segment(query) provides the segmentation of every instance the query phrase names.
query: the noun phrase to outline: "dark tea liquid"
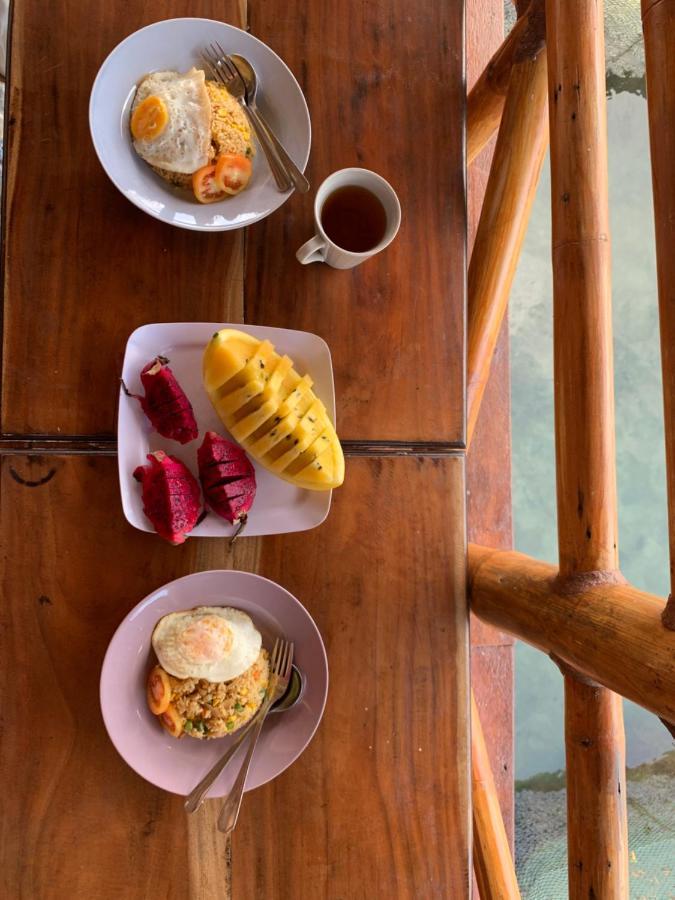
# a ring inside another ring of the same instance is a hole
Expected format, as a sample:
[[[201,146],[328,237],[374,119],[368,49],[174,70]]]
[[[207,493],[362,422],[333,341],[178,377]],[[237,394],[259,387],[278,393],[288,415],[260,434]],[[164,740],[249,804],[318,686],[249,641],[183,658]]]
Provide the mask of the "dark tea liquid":
[[[359,186],[345,186],[335,190],[324,202],[321,215],[323,229],[332,242],[345,250],[355,252],[366,252],[377,246],[382,240],[386,232],[387,218],[385,210],[380,200],[368,190]]]

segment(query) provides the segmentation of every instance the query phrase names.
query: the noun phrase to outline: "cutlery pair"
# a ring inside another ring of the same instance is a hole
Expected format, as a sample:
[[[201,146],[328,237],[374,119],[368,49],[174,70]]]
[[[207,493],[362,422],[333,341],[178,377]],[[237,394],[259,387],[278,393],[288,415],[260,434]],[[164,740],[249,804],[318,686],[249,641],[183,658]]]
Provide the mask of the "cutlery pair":
[[[269,680],[265,696],[258,712],[226,752],[188,796],[184,805],[187,812],[194,812],[199,808],[209,788],[223,770],[245,738],[250,735],[249,745],[236,779],[226,799],[218,820],[218,829],[227,834],[233,830],[236,824],[242,800],[249,768],[264,721],[272,708],[285,694],[294,671],[293,662],[294,645],[277,637],[271,655]],[[289,705],[295,703],[296,695]]]
[[[255,100],[257,88],[257,79],[255,71],[248,61],[237,55],[229,56],[217,42],[202,51],[202,57],[212,76],[226,87],[227,91],[242,107],[263,150],[279,190],[285,192],[294,187],[303,194],[309,190],[309,183],[290,157],[283,146],[267,123],[258,111]]]

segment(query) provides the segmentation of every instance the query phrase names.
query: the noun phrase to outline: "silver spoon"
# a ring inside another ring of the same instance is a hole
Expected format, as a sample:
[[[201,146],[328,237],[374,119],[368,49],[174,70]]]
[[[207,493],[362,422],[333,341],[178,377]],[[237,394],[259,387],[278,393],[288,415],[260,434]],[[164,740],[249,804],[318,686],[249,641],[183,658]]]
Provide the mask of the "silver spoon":
[[[201,805],[209,789],[224,769],[256,721],[257,713],[239,732],[224,754],[209,771],[186,798],[184,805],[185,810],[190,813],[195,812]],[[304,685],[304,678],[299,669],[293,664],[291,676],[288,687],[285,693],[274,705],[269,711],[268,715],[285,712],[295,706],[303,693]]]
[[[246,88],[246,102],[257,114],[259,119],[283,164],[295,188],[301,193],[305,193],[309,190],[310,185],[307,179],[295,164],[258,109],[256,103],[256,98],[258,82],[254,68],[245,58],[237,54],[230,54],[230,59],[241,76]]]

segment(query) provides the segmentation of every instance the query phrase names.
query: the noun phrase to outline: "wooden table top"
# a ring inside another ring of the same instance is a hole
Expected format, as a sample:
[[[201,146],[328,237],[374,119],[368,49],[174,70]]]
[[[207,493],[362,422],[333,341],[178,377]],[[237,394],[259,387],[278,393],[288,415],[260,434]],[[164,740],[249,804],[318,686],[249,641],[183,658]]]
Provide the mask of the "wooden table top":
[[[0,822],[1,896],[40,898],[295,898],[468,897],[470,865],[468,758],[468,616],[465,593],[464,337],[465,263],[463,4],[409,4],[396,0],[255,4],[248,23],[245,0],[147,0],[142,4],[97,4],[71,0],[50,6],[26,0],[12,9],[3,232],[4,281],[0,458],[0,531],[4,549],[4,599],[0,612],[0,687],[4,719],[0,758],[6,808]],[[273,216],[246,232],[205,236],[162,225],[131,205],[109,182],[92,151],[87,122],[88,93],[100,62],[123,37],[150,21],[182,15],[212,17],[250,28],[288,62],[306,94],[315,132],[308,174],[314,188],[331,170],[352,164],[373,168],[390,180],[400,196],[404,222],[395,244],[360,268],[345,272],[297,264],[293,252],[311,234],[312,196],[294,196]],[[336,379],[338,427],[347,455],[347,474],[326,523],[311,532],[240,541],[231,552],[223,541],[196,538],[175,549],[127,524],[122,515],[114,456],[117,383],[126,338],[139,323],[185,320],[266,324],[315,331],[330,344]],[[310,610],[326,642],[332,683],[323,722],[305,754],[275,781],[247,795],[231,845],[215,829],[216,800],[188,818],[179,799],[144,782],[119,759],[104,730],[98,703],[98,678],[106,645],[122,617],[149,591],[178,576],[214,567],[260,572],[286,586]]]

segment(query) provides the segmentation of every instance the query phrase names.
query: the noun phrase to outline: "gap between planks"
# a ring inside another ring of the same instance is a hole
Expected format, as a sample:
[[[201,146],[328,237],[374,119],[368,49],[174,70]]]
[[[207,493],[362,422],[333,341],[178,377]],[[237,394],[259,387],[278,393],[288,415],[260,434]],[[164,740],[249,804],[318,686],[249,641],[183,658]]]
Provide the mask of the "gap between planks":
[[[5,434],[0,436],[0,455],[59,456],[117,456],[116,439],[91,435]],[[350,440],[341,442],[346,457],[411,457],[442,458],[462,456],[466,453],[465,445],[458,442],[382,441],[367,441]]]

